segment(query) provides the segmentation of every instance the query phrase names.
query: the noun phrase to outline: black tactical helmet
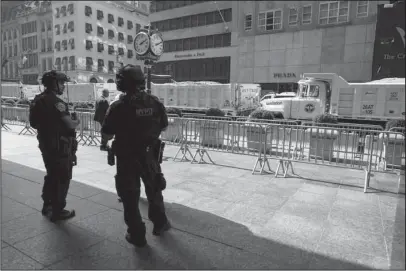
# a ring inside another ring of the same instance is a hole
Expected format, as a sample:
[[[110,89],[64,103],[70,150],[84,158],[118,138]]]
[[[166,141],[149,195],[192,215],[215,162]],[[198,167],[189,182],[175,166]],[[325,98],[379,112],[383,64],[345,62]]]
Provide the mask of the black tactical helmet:
[[[137,66],[129,64],[119,69],[116,75],[116,80],[117,90],[124,92],[142,88],[145,87],[145,77],[142,71],[140,66]]]
[[[53,84],[53,82],[57,81],[68,82],[70,81],[70,78],[64,73],[55,70],[45,71],[41,79],[42,84],[45,86],[49,86]]]

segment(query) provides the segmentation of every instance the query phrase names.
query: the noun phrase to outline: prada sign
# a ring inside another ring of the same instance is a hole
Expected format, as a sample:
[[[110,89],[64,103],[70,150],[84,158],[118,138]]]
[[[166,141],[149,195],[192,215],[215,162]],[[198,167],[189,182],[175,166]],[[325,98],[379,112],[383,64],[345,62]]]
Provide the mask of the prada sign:
[[[294,73],[274,73],[274,78],[296,78],[296,74]]]

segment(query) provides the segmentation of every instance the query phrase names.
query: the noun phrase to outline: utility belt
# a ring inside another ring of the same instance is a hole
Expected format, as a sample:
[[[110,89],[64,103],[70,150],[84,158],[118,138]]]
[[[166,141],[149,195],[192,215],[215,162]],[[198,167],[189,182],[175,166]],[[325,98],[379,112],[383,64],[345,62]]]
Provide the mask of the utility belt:
[[[147,144],[140,148],[135,148],[141,151],[146,150],[147,154],[151,152],[153,158],[157,163],[162,164],[164,148],[165,148],[165,142],[159,139],[155,139],[151,144]],[[115,157],[117,154],[117,150],[116,141],[113,141],[111,145],[112,146],[108,148],[108,164],[112,166],[116,165],[115,164]]]
[[[71,136],[54,136],[50,138],[43,138],[39,137],[40,147],[41,151],[47,154],[58,157],[66,157],[75,165],[77,164],[76,151],[77,153],[78,143],[75,137]]]

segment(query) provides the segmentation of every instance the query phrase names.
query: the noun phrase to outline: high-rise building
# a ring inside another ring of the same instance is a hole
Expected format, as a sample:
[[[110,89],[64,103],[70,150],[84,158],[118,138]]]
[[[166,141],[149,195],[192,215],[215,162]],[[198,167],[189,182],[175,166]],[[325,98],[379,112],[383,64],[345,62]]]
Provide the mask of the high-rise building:
[[[235,45],[236,36],[234,30],[235,15],[232,10],[233,1],[151,1],[150,12],[150,19],[152,28],[157,29],[162,33],[164,40],[164,53],[158,62],[153,66],[153,73],[170,75],[177,81],[214,81],[224,83],[230,82],[233,76],[230,67],[234,65]]]
[[[295,91],[301,74],[306,73],[337,73],[350,82],[363,82],[371,80],[371,74],[377,16],[377,5],[388,1],[233,1],[233,7],[239,19],[238,26],[239,30],[237,44],[237,63],[230,68],[235,70],[237,81],[241,83],[260,83],[263,90],[282,92]]]
[[[115,74],[116,69],[121,65],[132,64],[143,66],[143,62],[136,60],[133,44],[134,37],[141,28],[148,23],[148,12],[146,4],[143,11],[141,4],[139,6],[137,1],[82,1],[60,2],[55,1],[52,6],[54,15],[53,22],[54,65],[55,69],[65,71],[75,82],[114,82]]]
[[[2,74],[4,79],[9,79],[22,80],[23,83],[30,84],[37,84],[38,76],[41,70],[39,59],[42,52],[40,52],[41,33],[40,22],[45,21],[52,23],[51,3],[47,1],[1,1],[2,9],[2,62],[5,63],[2,69]],[[47,56],[52,58],[52,53]]]

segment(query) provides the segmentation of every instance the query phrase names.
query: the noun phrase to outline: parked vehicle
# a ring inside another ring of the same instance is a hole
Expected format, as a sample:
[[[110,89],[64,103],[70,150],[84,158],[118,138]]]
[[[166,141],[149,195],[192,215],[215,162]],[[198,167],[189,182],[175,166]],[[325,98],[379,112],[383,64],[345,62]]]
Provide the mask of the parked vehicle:
[[[304,74],[302,79],[298,81],[299,87],[298,93],[293,97],[288,97],[261,101],[262,108],[273,112],[280,112],[285,119],[310,120],[319,115],[324,114],[331,114],[337,117],[341,123],[342,122],[373,124],[379,124],[384,126],[388,120],[403,118],[405,117],[405,78],[390,78],[364,83],[349,83],[339,75],[326,73],[314,73],[310,74]]]

